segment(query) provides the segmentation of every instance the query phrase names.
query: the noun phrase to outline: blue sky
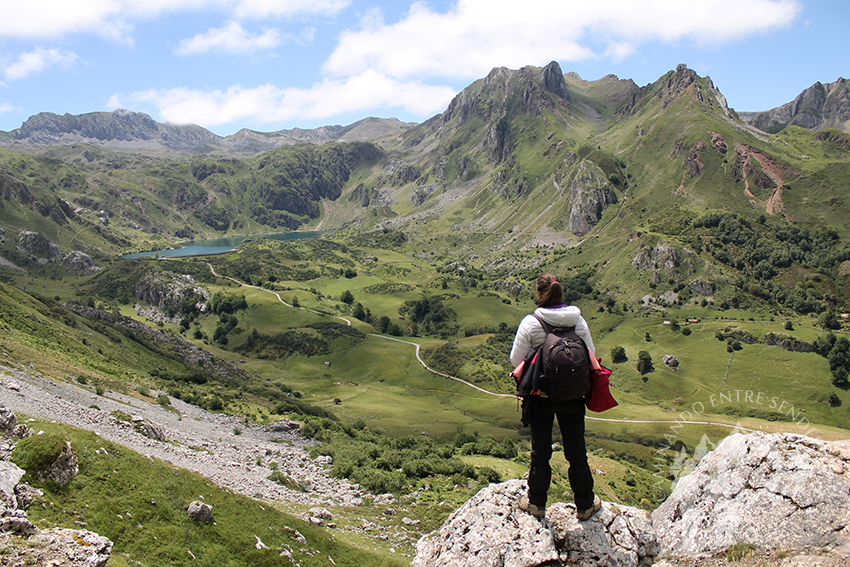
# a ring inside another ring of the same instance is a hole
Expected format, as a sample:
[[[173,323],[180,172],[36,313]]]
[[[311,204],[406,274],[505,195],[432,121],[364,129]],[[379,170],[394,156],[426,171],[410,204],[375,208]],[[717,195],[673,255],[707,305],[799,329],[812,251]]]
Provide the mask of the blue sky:
[[[367,116],[390,117],[417,123],[443,111],[454,95],[494,67],[542,66],[553,60],[590,81],[612,73],[646,86],[680,63],[712,78],[733,109],[765,110],[788,102],[816,81],[826,83],[850,76],[846,34],[850,26],[850,1],[844,0],[590,0],[435,0],[419,2],[380,0],[0,0],[0,130],[13,130],[34,113],[77,114],[121,108],[147,113],[160,122],[196,123],[224,136],[245,128],[264,131],[351,123]]]

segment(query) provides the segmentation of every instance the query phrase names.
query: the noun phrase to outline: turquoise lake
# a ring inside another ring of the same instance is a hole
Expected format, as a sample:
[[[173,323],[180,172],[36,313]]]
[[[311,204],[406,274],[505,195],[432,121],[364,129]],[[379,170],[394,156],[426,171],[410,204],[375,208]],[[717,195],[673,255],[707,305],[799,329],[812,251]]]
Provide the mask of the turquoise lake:
[[[156,251],[150,251],[127,254],[122,257],[128,258],[151,257],[168,257],[172,258],[216,254],[232,251],[247,240],[267,239],[272,240],[294,240],[319,237],[329,231],[298,231],[293,232],[220,238],[180,243],[178,248]]]

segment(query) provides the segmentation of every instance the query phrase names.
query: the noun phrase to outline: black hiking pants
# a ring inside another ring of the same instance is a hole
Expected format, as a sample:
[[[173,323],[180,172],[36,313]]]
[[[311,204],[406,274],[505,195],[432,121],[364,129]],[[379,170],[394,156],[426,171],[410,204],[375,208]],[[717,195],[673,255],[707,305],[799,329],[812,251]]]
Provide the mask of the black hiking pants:
[[[593,480],[587,457],[585,439],[585,407],[583,398],[564,402],[552,402],[546,398],[540,398],[529,423],[531,431],[531,461],[528,480],[528,496],[531,503],[545,507],[551,479],[552,433],[554,421],[556,415],[561,433],[565,457],[569,464],[568,476],[571,488],[574,494],[576,507],[580,510],[591,508],[593,504]]]

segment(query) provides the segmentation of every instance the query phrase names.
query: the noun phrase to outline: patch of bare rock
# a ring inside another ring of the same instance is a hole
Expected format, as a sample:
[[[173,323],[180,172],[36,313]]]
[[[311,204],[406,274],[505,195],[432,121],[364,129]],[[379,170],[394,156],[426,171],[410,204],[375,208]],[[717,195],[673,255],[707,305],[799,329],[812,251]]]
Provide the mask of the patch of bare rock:
[[[602,509],[586,522],[577,521],[573,504],[556,503],[547,508],[545,519],[537,519],[517,507],[527,487],[523,480],[512,480],[485,488],[451,515],[440,529],[419,539],[413,567],[522,567],[579,565],[613,567],[724,567],[728,566],[813,567],[834,567],[850,565],[850,441],[827,442],[795,434],[756,433],[731,435],[701,460],[694,472],[679,481],[670,497],[653,513],[604,501]]]

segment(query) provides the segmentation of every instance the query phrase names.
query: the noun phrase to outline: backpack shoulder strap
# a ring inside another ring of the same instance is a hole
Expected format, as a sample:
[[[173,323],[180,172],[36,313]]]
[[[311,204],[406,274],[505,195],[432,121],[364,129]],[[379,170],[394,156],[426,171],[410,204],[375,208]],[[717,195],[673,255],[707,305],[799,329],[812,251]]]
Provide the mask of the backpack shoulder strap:
[[[531,314],[536,318],[543,328],[544,331],[547,335],[553,332],[553,327],[543,320],[544,319],[535,313]]]

